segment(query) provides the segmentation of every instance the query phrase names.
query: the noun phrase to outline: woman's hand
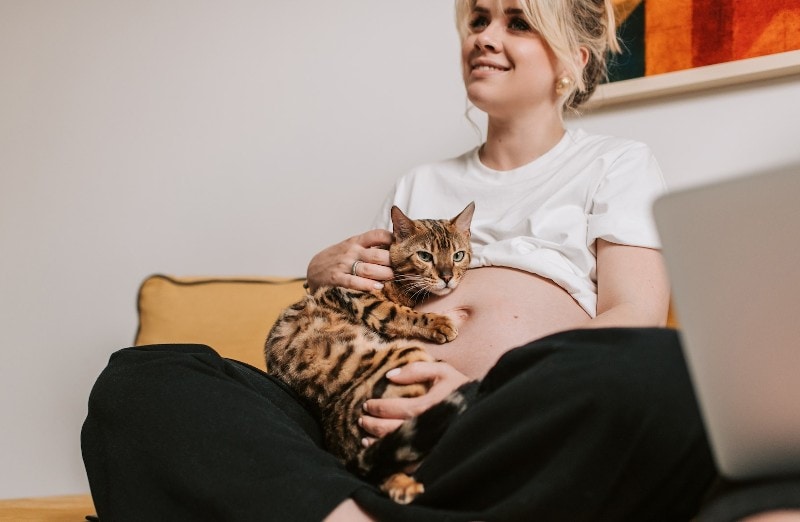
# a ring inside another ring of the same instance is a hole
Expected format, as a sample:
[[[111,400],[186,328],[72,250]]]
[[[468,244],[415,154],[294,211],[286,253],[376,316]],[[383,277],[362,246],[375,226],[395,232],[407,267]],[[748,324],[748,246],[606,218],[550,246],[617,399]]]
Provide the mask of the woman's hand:
[[[406,419],[416,416],[441,401],[454,390],[471,379],[448,364],[443,362],[414,362],[406,366],[389,371],[386,375],[391,382],[399,384],[430,383],[431,385],[427,393],[421,396],[412,398],[401,398],[371,399],[364,403],[365,415],[360,418],[359,423],[361,427],[371,435],[378,438],[382,437],[398,428]],[[368,438],[361,442],[367,445],[374,442],[375,438]]]
[[[389,251],[385,249],[372,247],[386,247],[392,243],[392,233],[386,230],[376,229],[350,238],[327,248],[315,255],[310,262],[307,271],[308,286],[312,291],[321,286],[339,286],[357,290],[368,291],[382,288],[382,282],[392,279],[393,273],[390,267]]]

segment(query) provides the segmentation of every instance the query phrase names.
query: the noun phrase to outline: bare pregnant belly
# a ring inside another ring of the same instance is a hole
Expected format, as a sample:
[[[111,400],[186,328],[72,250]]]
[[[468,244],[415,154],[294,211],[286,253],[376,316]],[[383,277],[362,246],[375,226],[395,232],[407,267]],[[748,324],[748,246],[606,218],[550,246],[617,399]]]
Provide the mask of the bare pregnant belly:
[[[553,333],[578,327],[589,321],[589,316],[566,291],[551,281],[529,273],[513,269],[498,267],[482,267],[468,272],[457,289],[447,296],[431,298],[416,308],[422,311],[444,313],[455,319],[458,325],[459,335],[454,341],[443,345],[429,345],[428,350],[436,357],[449,363],[463,373],[474,378],[481,378],[507,350]]]

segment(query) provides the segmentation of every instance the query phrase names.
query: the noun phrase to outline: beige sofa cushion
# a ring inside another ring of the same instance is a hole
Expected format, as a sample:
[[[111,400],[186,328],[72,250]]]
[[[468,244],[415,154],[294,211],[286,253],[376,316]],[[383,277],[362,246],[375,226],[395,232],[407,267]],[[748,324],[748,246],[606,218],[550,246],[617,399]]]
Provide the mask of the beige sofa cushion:
[[[304,294],[303,279],[293,279],[266,277],[233,278],[229,277],[177,277],[162,275],[152,275],[141,284],[138,295],[139,326],[135,341],[136,345],[171,343],[197,343],[209,345],[224,356],[239,360],[264,369],[263,348],[266,337],[275,320],[283,309],[301,298]]]

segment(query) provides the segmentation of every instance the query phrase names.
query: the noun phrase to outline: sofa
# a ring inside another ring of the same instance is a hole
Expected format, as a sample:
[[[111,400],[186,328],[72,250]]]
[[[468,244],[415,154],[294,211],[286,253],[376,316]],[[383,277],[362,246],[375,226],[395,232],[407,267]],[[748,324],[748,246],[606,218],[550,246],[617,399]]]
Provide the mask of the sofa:
[[[137,299],[138,325],[134,345],[144,345],[166,343],[197,343],[211,345],[223,356],[239,360],[264,369],[263,344],[268,332],[281,310],[301,298],[305,291],[302,278],[250,277],[179,277],[157,274],[146,278],[140,286]],[[80,521],[95,513],[89,493],[76,495],[4,500],[0,500],[0,520],[38,520],[44,522],[57,522]],[[671,309],[667,325],[673,327],[677,324]]]

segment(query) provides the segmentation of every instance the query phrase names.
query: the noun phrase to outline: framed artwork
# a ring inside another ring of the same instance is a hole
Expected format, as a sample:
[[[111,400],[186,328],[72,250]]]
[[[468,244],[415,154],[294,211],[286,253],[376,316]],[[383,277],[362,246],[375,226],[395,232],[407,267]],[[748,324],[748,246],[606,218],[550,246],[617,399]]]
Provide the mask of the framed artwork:
[[[609,80],[600,86],[590,102],[590,106],[603,106],[657,96],[800,73],[800,0],[613,0],[618,23],[618,34],[623,46],[623,54],[612,56],[609,62]]]

